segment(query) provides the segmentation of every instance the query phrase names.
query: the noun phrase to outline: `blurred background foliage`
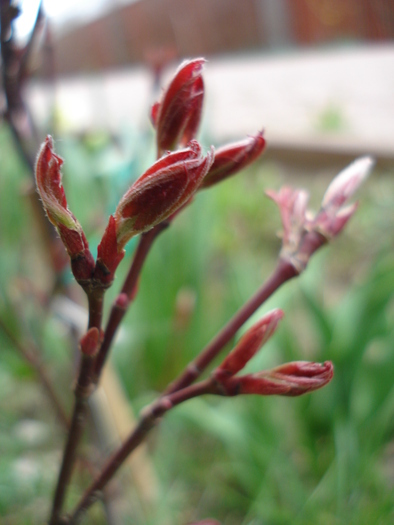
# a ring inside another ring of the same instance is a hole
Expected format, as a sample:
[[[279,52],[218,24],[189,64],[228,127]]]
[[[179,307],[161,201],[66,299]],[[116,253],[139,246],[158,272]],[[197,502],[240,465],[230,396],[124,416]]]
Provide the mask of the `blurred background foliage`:
[[[394,180],[389,172],[375,172],[360,193],[360,208],[342,236],[314,257],[304,275],[277,292],[256,316],[274,307],[284,308],[286,316],[274,338],[248,366],[254,371],[290,360],[334,360],[335,380],[322,390],[298,399],[246,397],[230,399],[197,398],[169,413],[148,442],[159,490],[153,503],[144,509],[129,487],[118,503],[126,523],[148,525],[181,524],[211,516],[228,525],[248,524],[387,525],[394,521],[394,349],[394,259],[392,229],[394,222]],[[136,302],[132,305],[115,345],[112,361],[136,413],[171,381],[273,270],[280,243],[275,233],[280,229],[279,213],[263,192],[286,183],[310,189],[312,204],[317,206],[333,173],[329,169],[312,176],[297,176],[263,159],[238,176],[210,190],[199,193],[194,202],[157,241],[144,268]],[[0,314],[2,322],[24,341],[34,341],[65,405],[69,408],[75,361],[74,347],[63,321],[48,308],[47,258],[33,220],[29,197],[31,178],[15,150],[9,130],[3,123],[0,128],[1,175],[0,182],[1,253],[0,264]],[[58,467],[63,432],[33,372],[0,329],[0,514],[8,525],[37,523],[45,519]],[[93,248],[97,244],[109,215],[129,183],[148,166],[153,154],[153,135],[140,136],[130,130],[114,137],[103,131],[65,138],[57,143],[57,151],[65,158],[64,183],[70,207],[83,225]],[[127,270],[135,243],[131,244],[107,298],[107,310],[115,297]],[[87,477],[78,471],[69,500],[74,500]],[[90,516],[90,523],[106,523],[99,507]],[[84,305],[84,297],[72,286],[72,297]],[[71,281],[67,270],[63,282]]]

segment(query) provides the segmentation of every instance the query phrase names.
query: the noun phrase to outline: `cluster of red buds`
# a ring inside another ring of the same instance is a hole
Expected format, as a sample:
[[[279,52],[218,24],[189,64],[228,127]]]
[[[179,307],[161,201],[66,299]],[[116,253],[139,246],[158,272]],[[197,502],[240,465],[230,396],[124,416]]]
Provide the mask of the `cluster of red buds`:
[[[204,91],[202,72],[205,59],[196,59],[182,63],[159,102],[153,105],[151,116],[156,130],[158,159],[129,189],[121,199],[114,215],[110,216],[108,224],[98,248],[97,263],[93,259],[81,226],[68,208],[61,180],[61,168],[63,161],[54,151],[52,138],[48,136],[39,152],[36,167],[36,177],[37,187],[49,219],[57,229],[71,259],[74,276],[82,285],[108,287],[113,280],[115,271],[124,255],[124,246],[131,237],[149,230],[163,221],[173,218],[176,213],[191,201],[197,190],[209,187],[241,170],[260,156],[266,146],[262,131],[256,135],[220,148],[215,152],[213,147],[203,156],[201,146],[195,139],[201,119]]]
[[[265,193],[279,206],[283,227],[282,238],[282,258],[290,261],[299,272],[304,270],[313,252],[321,245],[340,233],[357,209],[358,202],[344,206],[367,177],[371,171],[374,163],[371,157],[366,156],[356,160],[336,176],[329,186],[323,198],[320,209],[315,215],[307,209],[310,194],[304,190],[282,187],[278,193],[270,190]]]
[[[318,363],[303,361],[290,362],[269,370],[265,370],[257,373],[238,376],[236,374],[244,368],[247,363],[271,337],[275,331],[279,322],[283,317],[283,310],[275,309],[267,314],[258,322],[251,327],[240,339],[238,343],[217,369],[212,373],[219,395],[232,396],[243,394],[297,396],[307,393],[325,386],[333,378],[333,366],[331,362]]]
[[[98,379],[114,335],[125,312],[137,289],[136,284],[142,264],[153,238],[191,202],[198,190],[209,188],[238,172],[257,159],[265,149],[265,140],[262,132],[219,148],[215,151],[212,146],[205,154],[196,138],[201,119],[204,95],[203,68],[205,59],[199,58],[182,63],[159,101],[152,106],[151,119],[156,131],[157,160],[127,190],[109,220],[98,248],[96,262],[92,255],[82,227],[69,209],[62,183],[62,159],[55,153],[52,138],[48,135],[39,152],[36,165],[36,183],[48,218],[56,228],[70,258],[73,274],[87,294],[89,305],[89,329],[80,341],[81,359],[80,371],[76,384],[76,403],[54,500],[51,524],[58,524],[84,417],[85,401]],[[109,461],[83,497],[73,516],[78,517],[91,504],[125,459],[141,441],[157,419],[173,406],[198,395],[209,393],[226,396],[244,394],[298,396],[325,386],[333,378],[333,366],[331,362],[318,363],[302,361],[289,362],[272,369],[243,375],[239,373],[274,333],[284,313],[278,309],[269,312],[243,335],[233,349],[207,380],[192,384],[255,311],[280,285],[304,270],[311,256],[317,249],[342,230],[355,211],[358,204],[344,206],[370,172],[373,162],[368,156],[354,162],[334,179],[324,196],[320,210],[314,215],[308,211],[308,192],[284,187],[277,193],[270,190],[267,195],[279,205],[283,227],[283,238],[281,256],[274,274],[238,312],[198,357],[155,403],[146,410],[135,430]],[[106,329],[101,331],[104,291],[111,285],[117,268],[123,257],[126,243],[140,233],[141,239],[127,278],[110,314]],[[206,520],[199,525],[216,525],[216,520]]]
[[[48,136],[39,152],[36,168],[37,187],[49,219],[56,227],[70,257],[74,276],[84,288],[107,287],[112,283],[116,269],[124,255],[124,247],[132,236],[144,233],[165,221],[171,221],[183,207],[190,203],[198,190],[208,188],[236,173],[258,158],[265,149],[263,132],[215,150],[212,146],[204,156],[196,136],[201,119],[204,94],[202,74],[205,59],[199,58],[182,63],[159,101],[152,106],[151,116],[156,132],[158,160],[139,177],[123,196],[109,221],[98,248],[97,261],[93,259],[82,227],[68,208],[61,180],[61,168],[63,161],[54,151],[52,138]],[[312,253],[327,240],[339,233],[356,210],[357,204],[343,206],[367,176],[373,164],[368,156],[354,162],[334,179],[324,196],[320,211],[314,217],[307,209],[309,196],[307,192],[284,187],[277,193],[269,190],[266,194],[279,205],[283,226],[283,241],[281,257],[289,262],[300,272],[304,269]],[[289,363],[268,371],[241,376],[236,375],[273,333],[283,314],[279,309],[267,315],[244,335],[234,349],[212,375],[222,394],[231,395],[246,393],[263,394],[299,395],[325,385],[332,377],[332,365],[301,362]],[[81,347],[84,353],[91,355],[95,353],[99,343],[97,334],[92,332]]]

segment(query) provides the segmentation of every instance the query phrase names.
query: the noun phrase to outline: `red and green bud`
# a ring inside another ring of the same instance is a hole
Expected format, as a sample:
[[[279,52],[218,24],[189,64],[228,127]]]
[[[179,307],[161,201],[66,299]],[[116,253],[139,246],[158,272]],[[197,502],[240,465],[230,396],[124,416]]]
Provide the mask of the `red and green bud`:
[[[54,152],[52,137],[48,135],[41,148],[38,154],[36,165],[36,183],[44,208],[49,219],[56,228],[67,251],[70,257],[74,275],[78,281],[83,281],[90,278],[94,269],[94,260],[90,252],[87,240],[80,224],[68,208],[65,193],[62,184],[62,178],[61,167],[63,163],[63,159]]]
[[[201,146],[195,141],[191,141],[187,148],[164,156],[151,166],[131,187],[122,198],[115,212],[114,216],[116,227],[117,253],[119,253],[130,238],[149,229],[166,219],[173,214],[187,202],[197,190],[212,164],[214,156],[213,147],[204,158],[201,154]]]
[[[283,310],[275,309],[267,314],[258,322],[251,327],[240,339],[235,347],[214,372],[214,378],[220,382],[223,378],[225,379],[243,369],[246,364],[270,338],[275,331],[279,322],[284,316]]]
[[[321,388],[330,382],[333,376],[333,366],[331,362],[318,363],[302,361],[297,361],[284,364],[271,370],[263,371],[258,373],[238,377],[234,376],[230,378],[221,385],[224,391],[224,395],[233,396],[243,394],[266,395],[298,396]]]
[[[182,63],[166,90],[164,92],[160,101],[153,105],[151,113],[152,121],[157,133],[157,146],[159,155],[168,150],[174,150],[181,146],[185,146],[188,142],[196,137],[201,118],[204,92],[204,88],[202,76],[202,70],[205,60],[200,58]]]
[[[217,149],[215,153],[215,159],[210,170],[202,183],[201,188],[207,188],[237,173],[253,162],[263,153],[266,142],[261,131],[255,136],[251,136],[244,140],[229,144]]]

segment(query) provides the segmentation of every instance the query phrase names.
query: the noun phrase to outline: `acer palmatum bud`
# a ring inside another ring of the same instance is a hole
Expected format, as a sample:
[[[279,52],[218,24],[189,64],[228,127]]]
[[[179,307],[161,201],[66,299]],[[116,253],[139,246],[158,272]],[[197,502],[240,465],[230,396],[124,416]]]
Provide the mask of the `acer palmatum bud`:
[[[117,234],[117,227],[115,218],[111,215],[106,229],[97,249],[97,260],[94,277],[104,285],[110,286],[114,278],[114,274],[117,267],[125,255],[123,248],[118,245]]]
[[[246,364],[268,340],[274,333],[280,320],[284,317],[283,311],[279,309],[275,309],[268,313],[248,330],[239,340],[235,347],[216,370],[213,375],[216,380],[221,381],[222,377],[226,378],[235,374],[242,369]]]
[[[157,161],[135,182],[122,198],[115,212],[114,217],[116,225],[117,248],[119,252],[130,238],[149,229],[166,219],[185,204],[197,190],[213,162],[214,154],[213,148],[207,153],[205,157],[201,155],[201,148],[197,141],[191,141],[187,148],[168,154]]]
[[[56,228],[70,257],[74,275],[78,281],[83,281],[90,278],[94,269],[94,261],[89,249],[87,240],[80,224],[68,208],[65,193],[62,184],[62,178],[61,167],[63,163],[63,159],[54,152],[53,141],[52,137],[48,135],[45,140],[40,149],[37,157],[35,174],[36,176],[36,184],[45,210],[49,220]]]
[[[201,117],[204,92],[204,87],[202,77],[202,69],[205,62],[204,58],[198,58],[193,60],[183,62],[176,72],[172,80],[163,94],[160,101],[153,105],[151,113],[151,118],[157,134],[157,147],[160,155],[167,150],[173,150],[180,146],[185,146],[188,142],[196,137]]]
[[[309,194],[303,190],[286,187],[281,188],[279,192],[267,191],[266,193],[279,207],[283,226],[281,258],[287,260],[296,268],[299,273],[304,270],[312,254],[330,239],[341,232],[358,207],[356,203],[343,206],[367,177],[373,166],[373,160],[369,157],[364,157],[355,161],[338,175],[330,184],[324,196],[320,210],[317,214],[312,214],[307,208]]]
[[[259,132],[257,135],[249,137],[241,141],[235,142],[218,148],[215,152],[215,159],[211,167],[200,188],[207,188],[224,180],[240,171],[257,159],[263,153],[266,143],[263,136],[263,132]]]
[[[340,233],[357,208],[357,203],[342,207],[352,196],[369,175],[375,163],[371,157],[366,156],[356,160],[335,177],[327,189],[322,201],[321,209],[315,218],[312,222],[312,227],[328,238],[332,237]]]
[[[318,363],[302,361],[297,361],[285,364],[270,370],[238,377],[234,376],[228,379],[222,386],[224,389],[224,395],[233,396],[243,394],[268,395],[298,396],[321,388],[331,381],[333,374],[333,366],[331,362]]]
[[[290,255],[296,253],[298,249],[307,224],[307,207],[309,199],[309,195],[306,191],[298,189],[293,189],[290,187],[284,186],[277,192],[270,190],[266,190],[266,195],[278,205],[280,212],[283,230],[281,234],[282,240],[283,250]]]

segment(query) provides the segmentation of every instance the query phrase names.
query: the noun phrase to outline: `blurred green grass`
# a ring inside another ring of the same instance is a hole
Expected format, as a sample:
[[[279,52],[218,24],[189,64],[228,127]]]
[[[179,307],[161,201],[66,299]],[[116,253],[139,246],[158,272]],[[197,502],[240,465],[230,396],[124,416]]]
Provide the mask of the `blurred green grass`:
[[[394,334],[393,321],[394,257],[392,233],[394,221],[394,180],[391,173],[375,173],[359,196],[362,205],[342,236],[314,257],[304,275],[277,292],[259,313],[281,306],[287,314],[272,342],[248,365],[253,371],[294,359],[334,360],[336,377],[328,387],[300,399],[244,397],[229,399],[195,399],[171,412],[148,440],[160,484],[159,497],[142,519],[126,508],[124,522],[145,525],[181,524],[211,516],[228,525],[334,524],[387,525],[394,521]],[[280,228],[279,215],[273,203],[263,196],[268,187],[277,189],[284,183],[309,187],[317,204],[334,172],[299,178],[263,162],[215,188],[198,195],[195,201],[157,241],[143,270],[136,303],[131,306],[112,358],[135,412],[171,381],[267,277],[274,266],[280,243],[275,234]],[[0,513],[9,525],[45,520],[63,437],[29,367],[17,355],[8,340],[0,333],[2,356],[0,363]],[[28,203],[22,191],[29,178],[12,145],[7,128],[0,127],[1,171],[0,211],[1,225],[1,317],[13,326],[22,325],[40,345],[49,368],[66,402],[70,404],[73,361],[72,346],[58,320],[49,315],[21,285],[22,277],[44,287],[41,253]],[[79,140],[68,138],[57,143],[59,153],[65,157],[64,181],[70,206],[87,231],[92,244],[96,244],[108,216],[127,185],[127,173],[137,177],[150,162],[140,152],[151,147],[145,138],[128,150],[104,136]],[[17,425],[26,420],[44,425],[40,440],[32,445]],[[131,258],[132,246],[108,295],[107,309],[118,291]],[[25,310],[22,324],[13,311]],[[100,517],[91,516],[90,523],[100,523]]]

